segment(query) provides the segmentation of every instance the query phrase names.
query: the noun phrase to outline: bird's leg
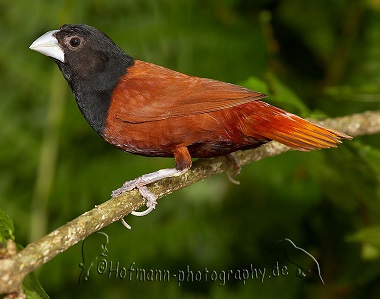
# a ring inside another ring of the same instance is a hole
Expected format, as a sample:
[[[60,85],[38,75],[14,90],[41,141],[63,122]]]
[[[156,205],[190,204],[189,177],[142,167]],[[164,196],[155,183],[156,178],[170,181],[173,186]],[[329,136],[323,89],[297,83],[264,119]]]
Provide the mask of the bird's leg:
[[[227,155],[228,160],[229,159],[232,164],[232,172],[227,171],[225,172],[229,180],[234,184],[240,185],[240,182],[232,178],[235,176],[239,174],[241,169],[241,166],[239,161],[235,153],[230,153],[228,154]]]
[[[124,192],[137,188],[142,196],[146,199],[146,203],[147,209],[141,212],[136,211],[132,211],[131,214],[137,216],[144,216],[150,213],[154,209],[157,204],[157,196],[152,193],[146,186],[147,185],[162,179],[181,175],[188,171],[191,166],[191,158],[189,153],[186,147],[180,147],[175,150],[174,155],[176,166],[175,168],[158,170],[158,171],[142,175],[142,176],[130,181],[125,182],[122,187],[113,191],[111,195],[113,197],[117,196]],[[131,228],[122,218],[123,225],[130,229]]]

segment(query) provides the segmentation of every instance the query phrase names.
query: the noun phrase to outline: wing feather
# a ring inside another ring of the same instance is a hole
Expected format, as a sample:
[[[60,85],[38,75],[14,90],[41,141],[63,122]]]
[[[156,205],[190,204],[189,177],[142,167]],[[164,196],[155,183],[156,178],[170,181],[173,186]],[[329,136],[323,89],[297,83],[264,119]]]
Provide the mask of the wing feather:
[[[134,65],[127,70],[128,72],[120,81],[116,87],[112,96],[112,100],[118,103],[118,111],[115,116],[123,121],[134,123],[150,122],[175,117],[187,116],[196,114],[200,114],[229,108],[254,101],[267,96],[233,84],[225,83],[220,81],[190,76],[163,67],[137,60]]]

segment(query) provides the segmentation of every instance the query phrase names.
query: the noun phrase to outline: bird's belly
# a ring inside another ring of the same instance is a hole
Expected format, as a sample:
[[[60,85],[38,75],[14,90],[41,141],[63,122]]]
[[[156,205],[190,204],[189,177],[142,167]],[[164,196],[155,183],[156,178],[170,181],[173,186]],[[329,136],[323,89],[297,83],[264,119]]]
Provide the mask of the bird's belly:
[[[221,121],[220,117],[216,117],[211,113],[205,114],[174,118],[170,118],[158,121],[139,123],[133,123],[112,121],[108,123],[104,132],[103,136],[105,140],[122,150],[131,153],[146,156],[172,157],[176,148],[186,146],[191,156],[195,158],[206,158],[219,156],[240,150],[257,147],[266,142],[265,141],[247,136],[236,130],[232,130]]]
[[[186,145],[192,158],[208,158],[222,156],[239,150],[243,150],[255,148],[265,143],[265,141],[254,140],[245,146],[227,140],[213,141],[208,140],[202,141],[197,141]],[[150,157],[174,157],[174,149],[180,145],[167,146],[160,144],[141,141],[119,142],[110,138],[104,138],[110,143],[122,150],[129,153]]]
[[[226,155],[230,153],[235,152],[239,150],[245,150],[255,148],[267,142],[260,140],[255,140],[251,139],[251,141],[244,144],[226,141],[222,141],[216,142],[210,141],[206,143],[195,143],[189,146],[188,147],[190,155],[195,158],[208,158]]]

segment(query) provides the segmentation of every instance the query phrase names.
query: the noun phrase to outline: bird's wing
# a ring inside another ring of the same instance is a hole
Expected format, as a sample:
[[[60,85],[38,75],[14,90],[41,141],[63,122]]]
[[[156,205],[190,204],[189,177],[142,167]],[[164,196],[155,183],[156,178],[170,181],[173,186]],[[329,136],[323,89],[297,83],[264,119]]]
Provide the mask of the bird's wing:
[[[127,68],[127,74],[122,78],[112,94],[112,102],[117,104],[116,117],[123,121],[137,123],[155,121],[175,117],[186,116],[210,112],[228,108],[251,102],[265,97],[265,95],[239,86],[214,80],[190,76],[162,67],[152,64],[136,60],[134,66]]]

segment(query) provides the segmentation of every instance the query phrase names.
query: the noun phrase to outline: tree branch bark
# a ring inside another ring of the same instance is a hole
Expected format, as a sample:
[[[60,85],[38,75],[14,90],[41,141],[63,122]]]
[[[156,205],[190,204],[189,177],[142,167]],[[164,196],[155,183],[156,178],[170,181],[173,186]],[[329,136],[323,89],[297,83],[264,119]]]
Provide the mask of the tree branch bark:
[[[0,294],[19,292],[23,278],[29,273],[93,233],[118,220],[144,205],[144,200],[136,189],[109,200],[71,221],[35,242],[30,244],[18,253],[9,253],[0,260]],[[175,191],[186,187],[211,176],[224,172],[230,168],[231,163],[227,157],[196,160],[189,172],[181,176],[162,180],[149,185],[149,189],[160,198]],[[380,132],[380,111],[371,111],[358,114],[316,122],[320,125],[340,131],[352,136],[376,134]],[[289,148],[276,142],[271,142],[257,149],[235,153],[241,164],[245,165],[264,158],[277,155],[289,150]]]

